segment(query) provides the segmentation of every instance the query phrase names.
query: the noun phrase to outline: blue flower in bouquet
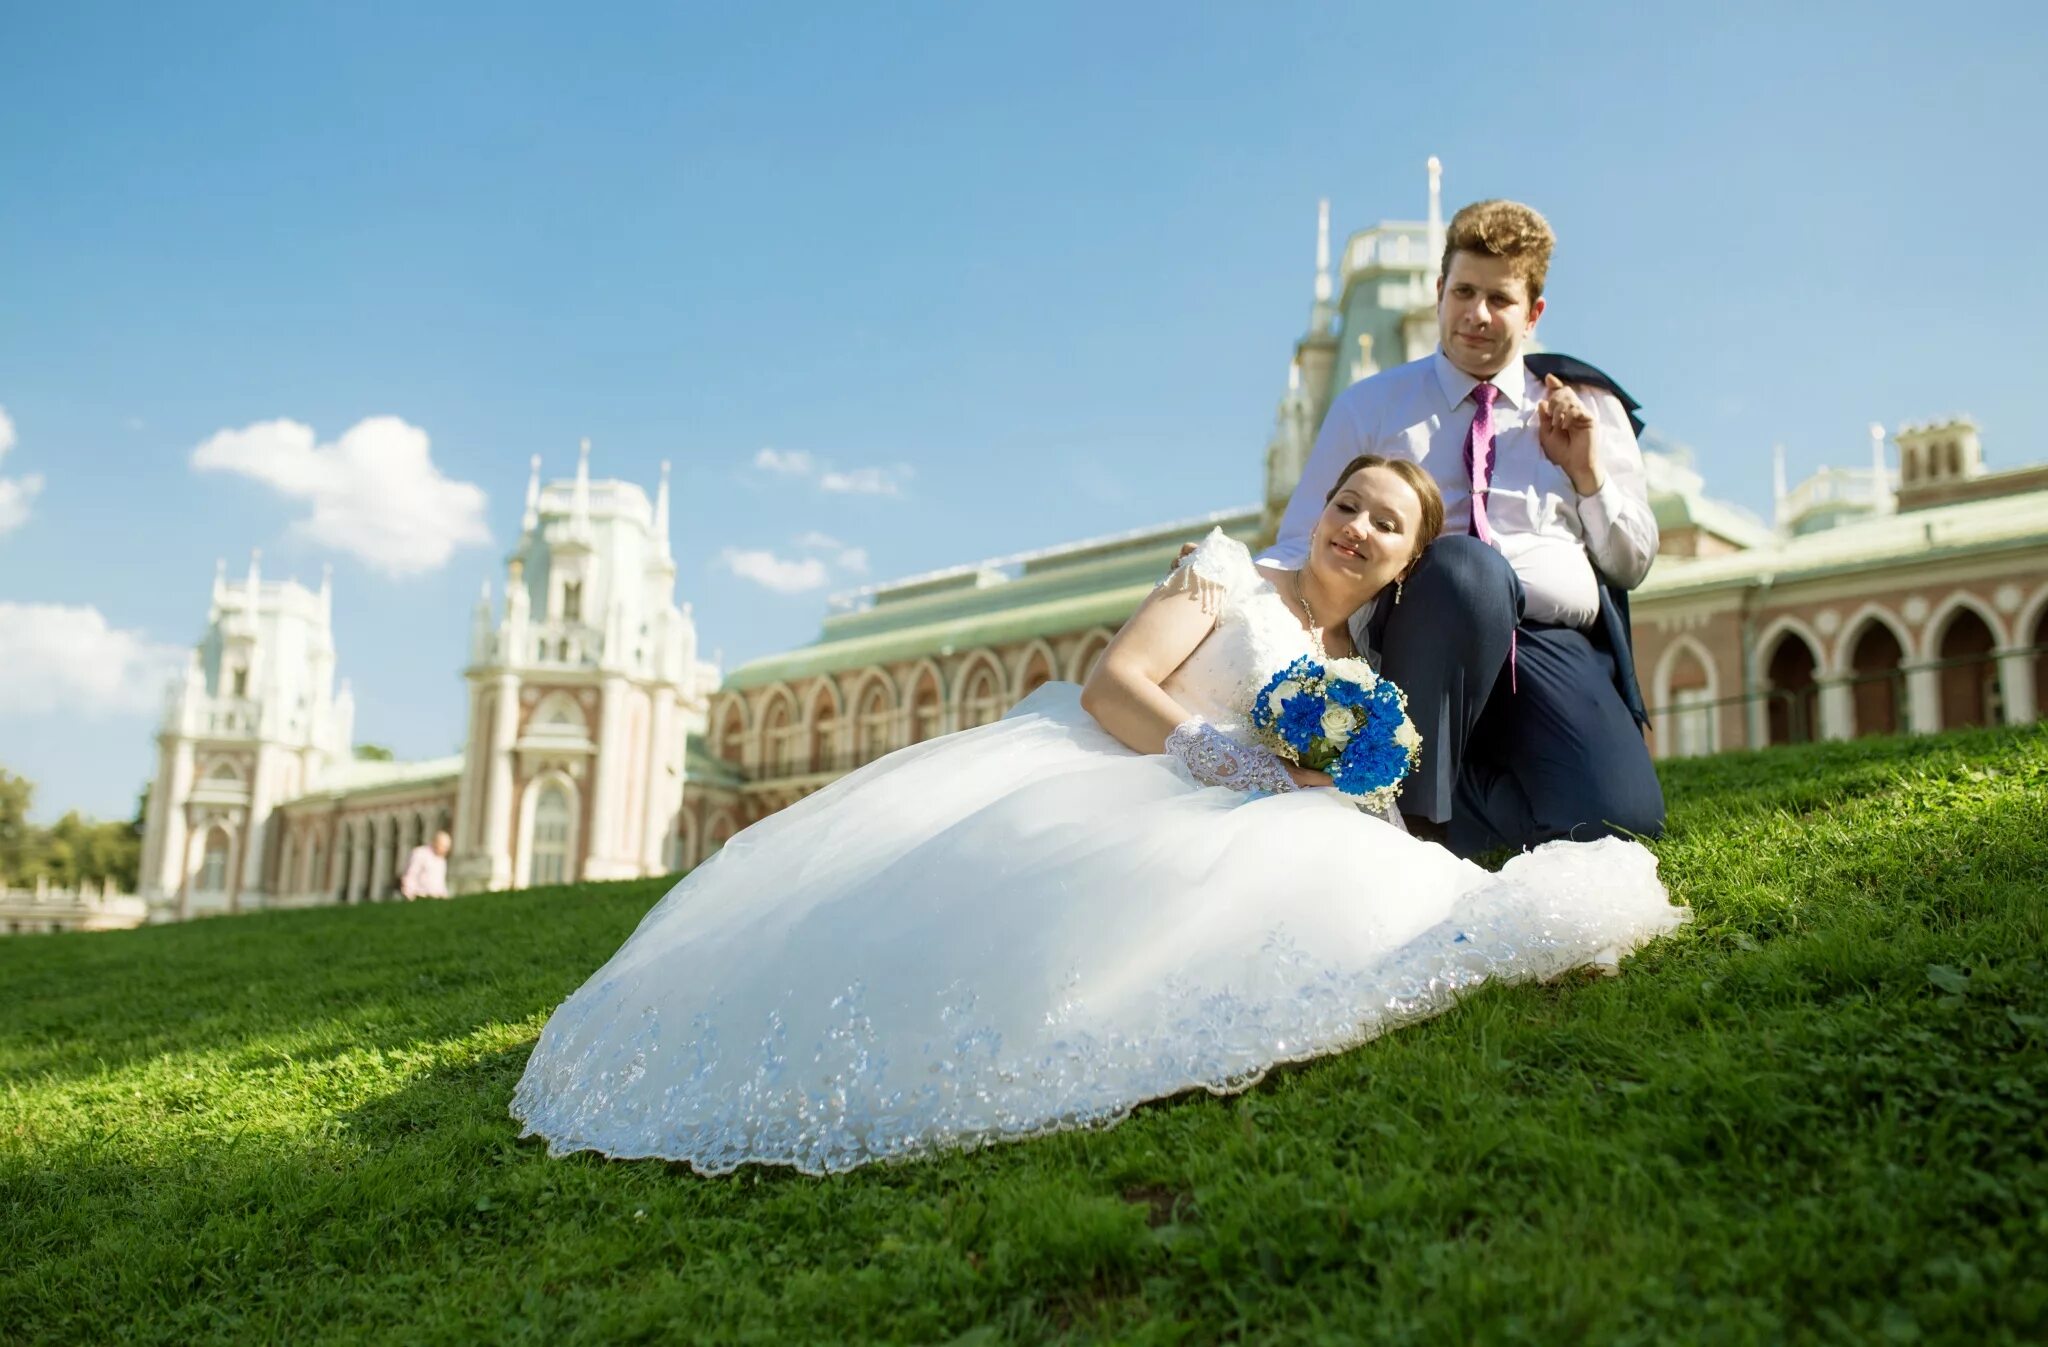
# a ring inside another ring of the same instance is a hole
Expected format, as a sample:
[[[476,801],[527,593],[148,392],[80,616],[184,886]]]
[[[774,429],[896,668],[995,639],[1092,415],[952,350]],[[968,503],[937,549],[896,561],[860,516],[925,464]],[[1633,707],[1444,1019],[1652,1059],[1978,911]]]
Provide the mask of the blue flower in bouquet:
[[[1298,752],[1307,752],[1322,730],[1324,707],[1323,699],[1304,690],[1296,693],[1285,701],[1280,710],[1277,726],[1279,734]]]
[[[1331,768],[1330,774],[1338,789],[1349,795],[1366,796],[1398,784],[1406,774],[1410,765],[1409,751],[1394,740],[1391,732],[1384,735],[1376,733],[1378,726],[1368,726],[1367,730],[1355,737]]]
[[[1369,689],[1356,681],[1340,680],[1331,680],[1327,689],[1327,695],[1332,704],[1349,708],[1362,708],[1370,705],[1378,687],[1385,687],[1384,682]]]
[[[1272,676],[1255,696],[1252,715],[1256,724],[1270,727],[1277,714],[1274,699],[1277,695],[1283,702],[1297,691],[1324,678],[1325,670],[1321,665],[1306,657],[1297,657],[1292,663]]]
[[[1362,660],[1344,659],[1325,665],[1308,658],[1298,658],[1264,682],[1252,698],[1250,721],[1273,750],[1289,762],[1329,773],[1335,786],[1370,809],[1390,806],[1399,784],[1418,758],[1421,738],[1406,713],[1405,698],[1397,686],[1380,677]]]

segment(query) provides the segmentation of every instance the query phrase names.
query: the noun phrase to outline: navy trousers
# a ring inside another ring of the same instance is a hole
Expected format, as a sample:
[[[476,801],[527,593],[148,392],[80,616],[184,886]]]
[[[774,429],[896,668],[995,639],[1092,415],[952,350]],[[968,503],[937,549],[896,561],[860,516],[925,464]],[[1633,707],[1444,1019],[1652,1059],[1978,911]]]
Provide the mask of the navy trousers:
[[[1438,538],[1405,584],[1399,605],[1384,594],[1367,620],[1365,633],[1385,675],[1403,689],[1423,741],[1422,757],[1400,796],[1402,812],[1447,824],[1451,850],[1467,857],[1500,848],[1520,849],[1558,838],[1585,840],[1616,834],[1657,836],[1665,820],[1662,794],[1644,740],[1617,684],[1615,658],[1603,634],[1524,621],[1521,583],[1500,553],[1473,537]],[[1512,634],[1516,655],[1513,678],[1507,668]]]

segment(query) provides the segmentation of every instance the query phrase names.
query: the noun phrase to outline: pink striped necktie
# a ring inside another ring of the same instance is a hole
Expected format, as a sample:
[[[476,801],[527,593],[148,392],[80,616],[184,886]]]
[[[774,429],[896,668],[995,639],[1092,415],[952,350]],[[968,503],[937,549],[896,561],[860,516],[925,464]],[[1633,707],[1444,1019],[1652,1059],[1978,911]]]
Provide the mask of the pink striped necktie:
[[[1476,411],[1464,445],[1464,463],[1470,484],[1469,534],[1499,551],[1486,511],[1495,452],[1495,429],[1493,421],[1493,407],[1500,390],[1490,382],[1481,382],[1473,388],[1471,395],[1476,404]],[[1517,691],[1518,642],[1516,632],[1510,631],[1509,669],[1511,693]]]
[[[1487,511],[1487,500],[1495,452],[1495,430],[1493,420],[1493,406],[1500,390],[1490,382],[1481,382],[1473,388],[1471,395],[1477,407],[1464,447],[1464,463],[1470,484],[1470,510],[1469,533],[1490,546],[1496,546]]]

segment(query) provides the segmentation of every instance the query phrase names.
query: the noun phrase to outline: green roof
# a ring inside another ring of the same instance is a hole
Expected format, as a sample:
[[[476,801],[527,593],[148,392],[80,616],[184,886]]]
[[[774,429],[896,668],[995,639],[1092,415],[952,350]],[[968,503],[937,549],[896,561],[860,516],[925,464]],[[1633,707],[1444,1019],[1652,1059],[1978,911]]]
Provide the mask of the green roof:
[[[1019,557],[999,559],[882,586],[853,595],[851,602],[866,604],[827,616],[820,639],[809,645],[752,661],[725,676],[724,688],[739,689],[825,673],[1049,636],[1098,625],[1120,626],[1168,570],[1182,542],[1197,541],[1213,527],[1250,544],[1258,537],[1260,518],[1256,509],[1243,509],[1166,524],[1114,537],[1089,540]]]
[[[2048,490],[1874,516],[1738,552],[1702,558],[1660,558],[1636,594],[1637,603],[1737,586],[1766,579],[1778,584],[1897,565],[1919,566],[1951,556],[2048,545]]]

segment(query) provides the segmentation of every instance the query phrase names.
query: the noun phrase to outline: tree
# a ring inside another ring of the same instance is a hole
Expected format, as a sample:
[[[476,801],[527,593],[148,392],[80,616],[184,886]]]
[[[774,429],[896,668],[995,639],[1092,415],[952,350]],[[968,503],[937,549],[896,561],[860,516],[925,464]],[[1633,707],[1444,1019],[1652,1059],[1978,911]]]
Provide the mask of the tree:
[[[34,784],[0,767],[0,884],[19,882],[27,873],[28,857],[27,852],[33,831],[26,818],[34,793]]]
[[[388,747],[370,743],[365,743],[354,746],[354,756],[356,760],[371,761],[394,761],[394,754]]]
[[[30,887],[41,877],[60,889],[97,884],[110,879],[121,892],[134,893],[139,877],[142,820],[100,822],[71,811],[49,828],[36,827],[25,819],[33,797],[33,784],[0,768],[0,883]]]

